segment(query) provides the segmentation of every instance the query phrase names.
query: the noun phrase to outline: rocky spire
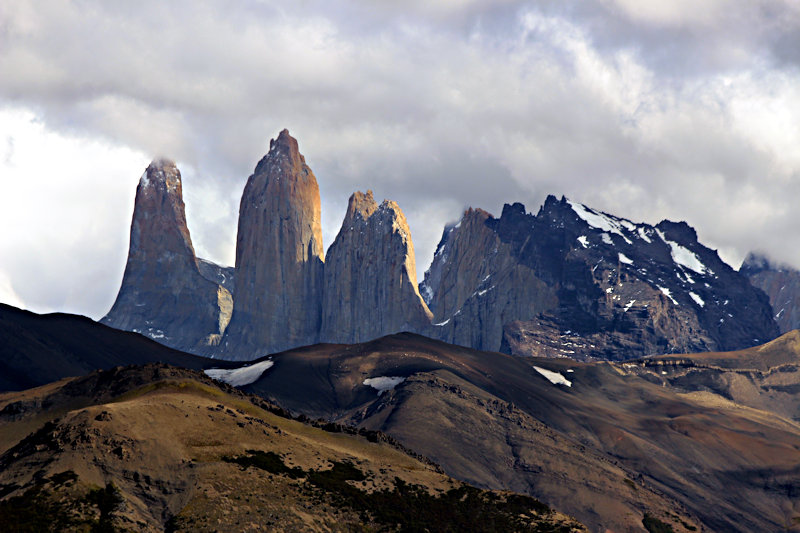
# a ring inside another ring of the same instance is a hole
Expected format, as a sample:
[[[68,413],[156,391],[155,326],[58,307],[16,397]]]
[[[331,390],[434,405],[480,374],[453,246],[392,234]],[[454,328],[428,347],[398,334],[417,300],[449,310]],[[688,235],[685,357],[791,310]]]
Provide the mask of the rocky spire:
[[[320,306],[323,276],[323,253],[320,221],[321,217],[319,188],[315,176],[298,150],[298,142],[284,129],[270,144],[270,151],[257,165],[253,174],[249,177],[241,200],[236,251],[236,300],[225,348],[227,356],[238,359],[249,359],[262,354],[316,342],[320,324]]]
[[[162,159],[154,161],[147,167],[138,184],[130,236],[129,253],[121,287],[114,305],[103,321],[112,327],[142,333],[164,344],[185,350],[202,351],[203,347],[218,341],[230,318],[231,296],[228,291],[203,277],[200,272],[186,221],[182,191],[181,174],[173,161]]]
[[[429,325],[432,315],[418,293],[414,251],[410,231],[403,213],[395,202],[385,200],[378,206],[371,191],[354,193],[350,198],[347,212],[340,231],[327,253],[323,302],[321,340],[326,342],[349,343],[366,341],[380,336],[406,330],[419,331]]]

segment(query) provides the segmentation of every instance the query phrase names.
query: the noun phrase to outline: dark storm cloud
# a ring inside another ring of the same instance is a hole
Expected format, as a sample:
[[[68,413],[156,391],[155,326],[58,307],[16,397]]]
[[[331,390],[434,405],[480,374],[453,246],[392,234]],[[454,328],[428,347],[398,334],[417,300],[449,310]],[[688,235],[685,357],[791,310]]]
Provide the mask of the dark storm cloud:
[[[521,201],[533,212],[548,193],[561,194],[636,220],[683,219],[698,227],[701,238],[718,247],[734,262],[755,245],[800,266],[792,198],[797,194],[800,163],[800,116],[796,48],[800,10],[791,1],[767,0],[733,4],[719,0],[662,3],[619,0],[588,2],[541,1],[363,2],[140,2],[136,3],[74,2],[16,3],[0,7],[0,103],[32,109],[52,131],[104,139],[154,156],[169,155],[181,164],[190,228],[199,253],[231,262],[239,197],[245,180],[280,128],[289,127],[321,184],[326,244],[336,235],[350,192],[368,189],[399,202],[409,218],[422,275],[445,222],[455,220],[466,206],[480,206],[498,214],[504,202]],[[114,293],[121,264],[104,284]]]

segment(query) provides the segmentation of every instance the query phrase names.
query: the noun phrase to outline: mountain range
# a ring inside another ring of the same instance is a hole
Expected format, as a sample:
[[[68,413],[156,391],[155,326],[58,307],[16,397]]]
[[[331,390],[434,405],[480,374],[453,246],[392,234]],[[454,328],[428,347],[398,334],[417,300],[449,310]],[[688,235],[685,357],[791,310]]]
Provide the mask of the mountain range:
[[[396,201],[376,201],[371,191],[352,193],[340,231],[326,252],[322,247],[319,186],[295,139],[283,129],[248,179],[241,200],[234,268],[196,257],[186,220],[180,172],[174,162],[160,158],[148,165],[137,186],[127,263],[117,300],[101,323],[67,314],[38,315],[0,303],[0,529],[68,531],[243,531],[637,531],[800,531],[800,286],[800,272],[753,253],[735,271],[684,222],[635,223],[563,197],[548,196],[535,215],[519,203],[506,204],[499,217],[475,207],[444,229],[432,261],[419,284],[410,226]]]
[[[365,499],[344,485],[404,495],[405,483],[427,488],[428,494],[464,501],[465,492],[446,494],[465,485],[524,494],[576,519],[576,522],[525,499],[525,517],[545,520],[551,529],[525,529],[532,524],[515,522],[505,530],[573,531],[584,525],[591,531],[768,531],[797,530],[800,451],[800,337],[796,331],[747,351],[669,355],[617,362],[579,362],[563,358],[522,357],[468,349],[406,332],[358,344],[319,344],[287,351],[246,364],[183,355],[140,336],[67,315],[42,316],[4,307],[3,334],[7,339],[15,329],[47,332],[42,340],[25,335],[2,355],[17,376],[54,358],[100,361],[109,344],[120,356],[98,372],[71,379],[69,368],[55,377],[61,380],[34,389],[0,394],[0,513],[48,509],[65,521],[100,521],[103,516],[88,494],[106,487],[121,498],[112,517],[116,526],[180,530],[231,530],[268,521],[285,530],[324,530],[337,520],[380,528],[381,514],[358,514]],[[484,503],[483,518],[508,508],[509,493],[470,493]],[[345,484],[327,485],[318,477],[341,475]],[[491,523],[476,517],[475,530],[492,531]],[[84,324],[77,340],[66,325]],[[112,366],[135,355],[135,366]],[[431,508],[455,500],[424,501]],[[204,373],[164,364],[192,365]],[[30,358],[9,357],[24,351]],[[458,481],[449,481],[435,467]]]
[[[223,267],[195,257],[185,217],[180,173],[172,161],[154,161],[143,174],[137,189],[127,265],[117,300],[103,322],[113,327],[140,332],[165,345],[197,354],[232,360],[251,360],[270,353],[319,342],[355,343],[406,330],[472,348],[527,356],[568,357],[585,360],[623,360],[652,354],[741,349],[774,339],[780,333],[769,298],[744,275],[728,266],[715,251],[699,243],[696,232],[684,222],[634,223],[564,198],[548,197],[535,216],[518,203],[505,205],[499,219],[480,209],[469,208],[458,222],[445,228],[430,267],[419,285],[411,231],[398,204],[389,200],[378,204],[370,191],[352,194],[339,234],[323,256],[320,224],[321,213],[318,183],[293,137],[283,129],[247,180],[240,206],[235,267]]]

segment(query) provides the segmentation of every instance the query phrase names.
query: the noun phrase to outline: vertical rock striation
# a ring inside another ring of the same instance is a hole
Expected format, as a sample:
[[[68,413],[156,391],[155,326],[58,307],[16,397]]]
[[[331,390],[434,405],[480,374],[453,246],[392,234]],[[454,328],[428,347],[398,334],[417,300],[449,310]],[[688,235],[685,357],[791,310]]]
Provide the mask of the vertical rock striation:
[[[446,228],[435,253],[433,262],[421,286],[421,290],[434,314],[434,323],[425,333],[431,336],[449,342],[484,350],[497,351],[502,348],[504,325],[514,320],[534,318],[541,313],[555,308],[558,302],[554,290],[537,277],[533,269],[518,260],[511,245],[502,240],[491,224],[495,219],[484,210],[469,208],[458,224]]]
[[[180,172],[172,161],[156,160],[149,165],[138,184],[130,236],[129,253],[121,287],[114,305],[101,322],[116,328],[142,333],[166,345],[188,351],[201,352],[218,342],[228,323],[232,302],[229,291],[204,277],[200,272],[186,221]]]
[[[274,352],[317,341],[321,320],[320,309],[324,264],[320,221],[321,217],[319,188],[313,173],[298,150],[298,142],[284,129],[276,139],[270,141],[270,151],[258,163],[253,174],[249,177],[241,200],[236,250],[235,303],[224,349],[226,356],[235,359],[251,359],[261,354]]]
[[[325,279],[322,307],[322,324],[320,340],[324,342],[351,343],[362,342],[384,335],[406,330],[421,331],[430,324],[432,315],[418,292],[414,250],[410,231],[403,213],[395,202],[385,200],[379,205],[375,202],[371,191],[354,193],[349,200],[348,209],[339,233],[328,250],[325,263]]]

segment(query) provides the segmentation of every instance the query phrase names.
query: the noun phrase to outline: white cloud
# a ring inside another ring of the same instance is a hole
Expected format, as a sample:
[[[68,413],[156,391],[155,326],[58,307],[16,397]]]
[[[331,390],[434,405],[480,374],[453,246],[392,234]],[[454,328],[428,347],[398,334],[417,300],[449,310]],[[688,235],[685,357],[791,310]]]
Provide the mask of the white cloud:
[[[722,18],[732,6],[730,0],[673,0],[666,2],[652,2],[637,0],[605,0],[606,4],[621,11],[625,15],[636,21],[655,25],[676,26],[707,26]]]
[[[133,195],[138,177],[147,162],[146,156],[132,150],[80,137],[57,134],[47,130],[30,112],[0,110],[0,138],[13,139],[14,153],[0,164],[0,226],[3,230],[0,240],[0,278],[13,292],[6,292],[6,302],[40,312],[68,311],[100,316],[110,307],[119,285],[128,242],[127,228],[132,212]]]
[[[377,198],[394,198],[405,211],[414,237],[420,275],[426,269],[444,225],[471,204],[498,214],[504,202],[521,201],[533,212],[548,193],[563,194],[594,207],[638,220],[683,219],[697,227],[701,240],[716,246],[733,262],[755,246],[800,267],[799,217],[792,202],[800,193],[800,73],[786,52],[800,35],[800,11],[792,2],[766,0],[750,3],[686,2],[489,2],[309,2],[296,3],[156,2],[86,4],[13,2],[0,5],[0,102],[18,118],[0,121],[0,155],[3,161],[0,222],[22,229],[0,235],[0,266],[25,304],[40,309],[68,308],[99,316],[112,301],[122,272],[135,182],[149,159],[161,155],[176,159],[183,173],[188,222],[198,254],[228,264],[232,263],[238,202],[245,180],[280,128],[289,127],[321,184],[324,242],[329,245],[338,231],[350,192],[372,188]]]

